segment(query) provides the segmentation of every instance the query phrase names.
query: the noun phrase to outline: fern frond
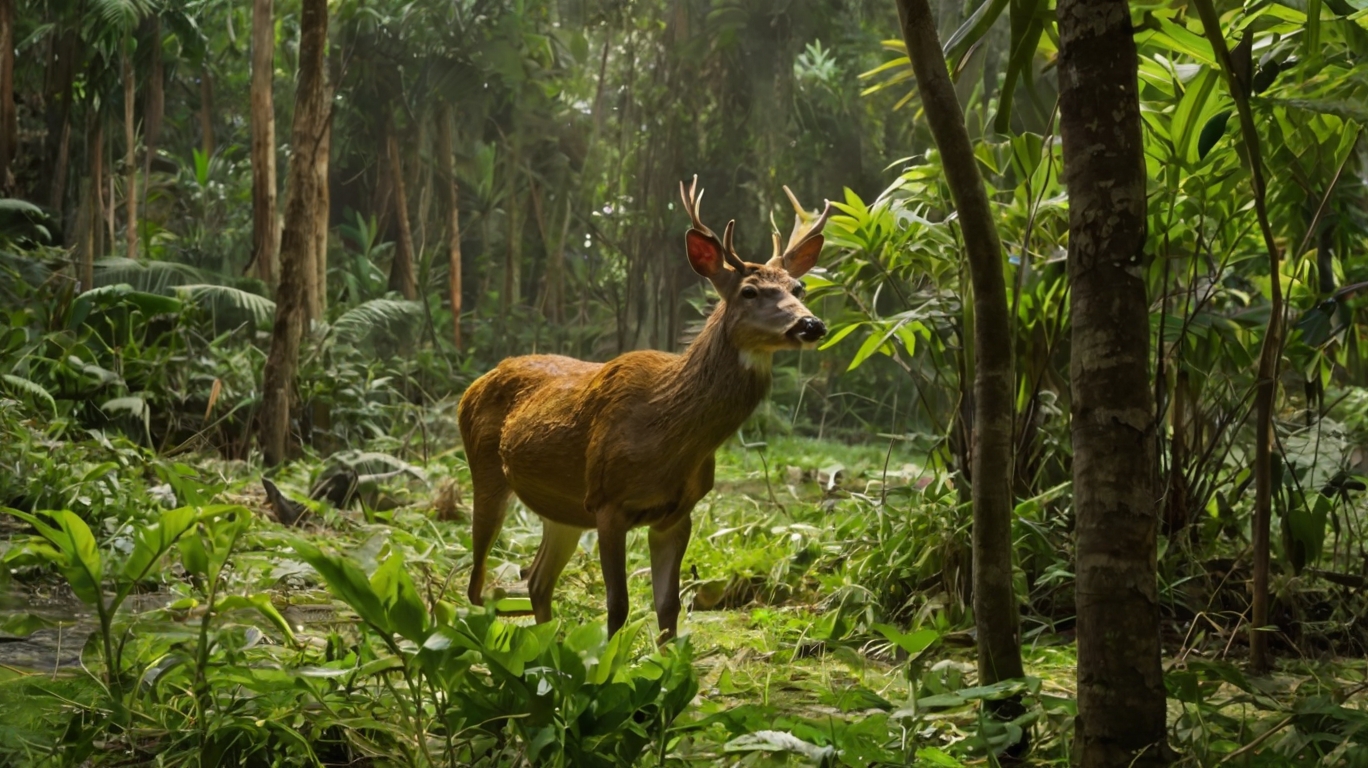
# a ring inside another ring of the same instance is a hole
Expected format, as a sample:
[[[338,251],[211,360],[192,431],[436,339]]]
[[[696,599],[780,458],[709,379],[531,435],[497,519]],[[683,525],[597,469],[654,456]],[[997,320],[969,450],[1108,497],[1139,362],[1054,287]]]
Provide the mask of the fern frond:
[[[249,312],[258,325],[270,322],[274,316],[276,305],[271,299],[235,287],[203,283],[176,286],[175,291],[183,299],[187,299],[216,313],[228,311]]]
[[[354,340],[361,339],[373,331],[383,328],[393,330],[409,327],[421,322],[423,316],[422,305],[414,301],[387,299],[374,299],[354,307],[337,318],[333,325],[333,333],[337,336]]]
[[[157,293],[169,293],[169,289],[177,286],[209,282],[206,276],[201,270],[189,265],[166,261],[142,261],[120,257],[108,257],[95,262],[96,271],[95,282],[97,286],[126,283],[141,291]]]
[[[52,410],[53,414],[57,415],[57,405],[53,396],[42,386],[26,378],[10,374],[0,376],[12,391],[29,395],[35,399],[46,403]]]

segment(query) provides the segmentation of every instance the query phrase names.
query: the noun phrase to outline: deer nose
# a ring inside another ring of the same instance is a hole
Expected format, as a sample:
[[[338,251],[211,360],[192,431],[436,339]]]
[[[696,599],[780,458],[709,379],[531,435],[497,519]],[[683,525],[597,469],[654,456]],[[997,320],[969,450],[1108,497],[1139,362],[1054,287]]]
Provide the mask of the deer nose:
[[[795,333],[798,339],[804,342],[815,342],[826,336],[826,327],[822,321],[815,317],[810,316],[799,320],[796,326]]]

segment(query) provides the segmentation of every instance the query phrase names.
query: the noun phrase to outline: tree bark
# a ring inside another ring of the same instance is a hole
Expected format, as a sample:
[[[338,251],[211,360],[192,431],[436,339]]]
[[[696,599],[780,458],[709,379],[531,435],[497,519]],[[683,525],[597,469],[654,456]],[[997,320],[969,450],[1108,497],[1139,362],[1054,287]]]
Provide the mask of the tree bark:
[[[146,88],[144,110],[144,148],[142,204],[145,207],[150,181],[151,166],[156,153],[164,115],[164,73],[160,19],[153,15],[149,21],[151,50],[148,82]]]
[[[974,339],[974,440],[971,459],[973,514],[973,606],[978,635],[978,671],[981,685],[1024,676],[1020,650],[1018,602],[1013,590],[1011,536],[1013,502],[1010,487],[1014,395],[1013,360],[1003,267],[1003,252],[991,210],[927,0],[897,0],[903,38],[910,57],[923,107],[942,160],[945,177],[958,211],[973,290]],[[1021,706],[1017,701],[999,710],[1006,715]]]
[[[402,159],[395,128],[392,123],[387,131],[387,149],[392,188],[397,241],[388,282],[388,289],[400,293],[406,300],[415,300],[417,295],[414,267],[413,243],[407,206],[406,186],[404,181]]]
[[[215,150],[215,140],[213,128],[213,87],[207,59],[201,66],[200,90],[201,100],[199,115],[201,134],[201,150],[206,158],[211,158]]]
[[[1154,401],[1149,390],[1149,311],[1144,274],[1146,227],[1146,180],[1137,84],[1137,58],[1128,8],[1124,0],[1060,0],[1057,10],[1060,33],[1060,124],[1070,216],[1068,270],[1070,283],[1073,486],[1077,549],[1078,714],[1075,732],[1076,755],[1082,768],[1164,766],[1170,758],[1165,735],[1165,691],[1162,678],[1156,557],[1158,510]]]
[[[138,254],[137,207],[137,183],[136,145],[137,139],[135,117],[135,81],[132,57],[126,47],[123,56],[122,65],[126,153],[125,159],[126,239],[126,258],[136,259]]]
[[[16,19],[15,0],[0,0],[0,190],[7,194],[12,193],[14,184],[11,165],[18,152],[17,112],[14,95],[15,40],[14,29]]]
[[[438,161],[442,180],[443,204],[447,214],[447,227],[449,254],[449,295],[453,319],[453,341],[457,350],[462,349],[461,313],[462,309],[462,263],[459,208],[459,190],[454,161],[454,115],[450,104],[443,103],[440,111],[437,147]]]
[[[253,173],[252,197],[253,201],[253,250],[251,258],[257,274],[268,286],[276,280],[279,237],[276,214],[277,196],[275,130],[273,99],[273,63],[274,45],[273,0],[254,0],[252,23],[252,65],[250,91],[251,129],[251,158]]]
[[[312,256],[313,274],[309,289],[310,306],[309,319],[324,319],[327,303],[327,254],[330,208],[329,163],[332,131],[331,110],[332,89],[330,84],[325,83],[324,102],[328,111],[320,132],[318,153],[325,159],[322,164],[316,166],[316,186],[315,205],[319,218],[314,232]]]
[[[299,66],[291,143],[293,154],[287,170],[287,207],[280,251],[281,271],[271,346],[263,373],[263,389],[259,439],[265,464],[272,467],[285,459],[289,434],[291,397],[294,387],[300,342],[308,306],[305,292],[313,271],[318,227],[326,227],[326,210],[319,210],[319,177],[326,178],[328,155],[322,146],[327,122],[331,115],[326,95],[325,64],[328,31],[327,0],[302,0]]]
[[[103,202],[102,198],[103,156],[103,124],[99,113],[91,108],[87,133],[88,141],[88,155],[90,159],[90,177],[85,189],[88,196],[85,206],[86,216],[82,222],[83,232],[79,286],[80,292],[93,288],[93,264],[101,253],[103,242]]]
[[[500,294],[500,321],[506,333],[511,308],[520,303],[521,291],[522,233],[517,187],[517,178],[520,171],[520,155],[517,137],[515,133],[512,139],[513,148],[509,156],[508,167],[509,190],[506,199],[505,207],[508,229],[502,287]]]
[[[70,161],[70,143],[72,131],[71,111],[78,45],[78,40],[74,31],[68,28],[55,38],[53,45],[54,55],[48,71],[48,127],[51,137],[55,137],[57,143],[49,150],[53,159],[49,193],[49,206],[60,214],[63,208]],[[85,201],[85,196],[78,193],[78,200]]]

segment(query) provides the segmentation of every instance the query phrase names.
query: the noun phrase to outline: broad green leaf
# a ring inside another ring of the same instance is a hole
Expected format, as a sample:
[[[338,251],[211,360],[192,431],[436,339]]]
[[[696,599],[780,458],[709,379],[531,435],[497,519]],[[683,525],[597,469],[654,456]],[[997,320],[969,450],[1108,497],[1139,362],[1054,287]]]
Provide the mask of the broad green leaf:
[[[226,597],[219,601],[215,607],[215,613],[225,613],[230,611],[243,609],[254,610],[270,621],[292,644],[296,642],[293,630],[289,623],[275,607],[269,594],[259,593],[245,596],[235,595]]]
[[[358,613],[361,619],[382,633],[391,633],[395,630],[389,623],[380,598],[374,591],[365,574],[348,559],[326,553],[304,540],[295,538],[290,540],[291,547],[320,574],[333,594]]]

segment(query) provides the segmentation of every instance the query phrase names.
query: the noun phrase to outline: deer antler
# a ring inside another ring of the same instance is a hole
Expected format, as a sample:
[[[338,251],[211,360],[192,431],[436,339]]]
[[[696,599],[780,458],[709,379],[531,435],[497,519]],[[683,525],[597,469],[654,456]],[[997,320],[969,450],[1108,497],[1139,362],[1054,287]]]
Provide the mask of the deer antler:
[[[784,256],[794,251],[796,247],[806,240],[820,235],[832,212],[832,206],[829,200],[820,214],[815,214],[804,209],[788,186],[783,186],[784,191],[795,211],[795,224],[786,246],[780,250],[780,236],[778,232],[773,232],[773,255],[768,265],[779,267],[783,265]]]
[[[680,181],[680,191],[684,207],[691,219],[692,229],[702,235],[711,239],[719,245],[727,263],[743,274],[749,271],[744,262],[734,252],[732,242],[735,220],[729,221],[724,231],[724,237],[719,239],[716,234],[701,221],[699,211],[703,190],[697,188],[698,178],[696,174],[686,191],[684,183]]]

